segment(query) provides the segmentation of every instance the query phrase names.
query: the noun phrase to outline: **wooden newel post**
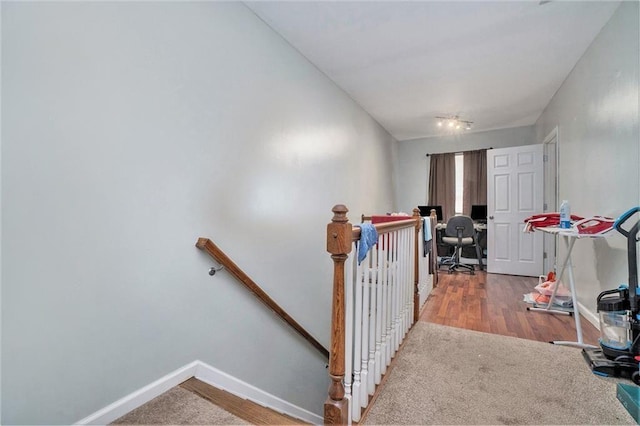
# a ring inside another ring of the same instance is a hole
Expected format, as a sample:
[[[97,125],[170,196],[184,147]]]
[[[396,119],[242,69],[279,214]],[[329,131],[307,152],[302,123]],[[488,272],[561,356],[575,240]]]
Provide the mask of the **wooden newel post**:
[[[339,424],[344,425],[348,423],[348,400],[344,398],[345,392],[343,381],[345,373],[345,283],[345,262],[352,248],[352,226],[348,221],[346,214],[349,210],[343,205],[336,205],[332,210],[334,215],[327,227],[327,251],[331,254],[334,264],[332,311],[330,356],[329,363],[329,374],[331,381],[328,392],[328,397],[324,405],[324,424]]]
[[[420,231],[422,226],[422,222],[419,209],[414,207],[413,212],[413,217],[416,221],[415,229],[414,260],[414,315],[413,323],[417,322],[419,318],[420,308],[419,304],[420,300],[419,289],[419,268],[420,262],[419,262],[421,254],[419,252],[419,245]]]

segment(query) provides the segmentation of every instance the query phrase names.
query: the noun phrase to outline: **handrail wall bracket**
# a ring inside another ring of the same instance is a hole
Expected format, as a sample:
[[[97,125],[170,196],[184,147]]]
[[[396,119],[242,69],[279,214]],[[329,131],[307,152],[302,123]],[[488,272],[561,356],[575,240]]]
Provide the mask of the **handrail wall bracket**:
[[[218,272],[224,269],[224,266],[220,266],[218,267],[211,267],[208,272],[209,275],[212,276],[213,276]]]

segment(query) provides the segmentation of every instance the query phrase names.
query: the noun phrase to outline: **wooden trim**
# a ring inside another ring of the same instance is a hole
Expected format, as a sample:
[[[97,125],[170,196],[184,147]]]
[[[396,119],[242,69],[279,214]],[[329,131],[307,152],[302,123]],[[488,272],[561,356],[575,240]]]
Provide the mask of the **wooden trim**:
[[[421,236],[422,223],[422,219],[418,208],[413,208],[413,218],[415,221],[414,246],[414,272],[413,270],[414,278],[414,308],[413,323],[417,322],[419,318],[420,312],[419,273],[419,264],[421,253],[419,253],[419,240]]]
[[[327,250],[330,254],[334,264],[333,287],[331,333],[331,348],[329,364],[329,376],[331,380],[328,392],[328,397],[324,404],[324,424],[348,424],[349,401],[344,398],[345,392],[343,381],[345,374],[345,270],[344,264],[353,246],[352,236],[353,238],[352,226],[348,221],[346,214],[349,210],[343,205],[336,205],[332,210],[334,214],[331,222],[327,226]]]
[[[233,393],[211,385],[192,376],[191,378],[181,383],[180,387],[193,393],[230,413],[239,418],[248,422],[253,425],[300,425],[307,423],[284,413],[281,413],[273,409],[237,395]]]
[[[201,381],[217,388],[222,389],[263,406],[310,423],[316,425],[321,424],[323,420],[321,416],[306,409],[295,405],[288,401],[267,392],[236,377],[230,375],[203,362],[199,361],[197,367],[194,377]]]
[[[432,235],[431,244],[432,244],[430,252],[430,263],[432,270],[432,286],[433,288],[437,287],[438,281],[438,258],[437,235],[437,231],[436,227],[437,223],[437,217],[436,213],[433,208],[429,217],[430,218],[431,234]]]
[[[390,222],[381,223],[373,225],[376,229],[379,235],[406,228],[411,226],[415,226],[416,219],[413,217],[408,219]],[[352,227],[352,235],[351,242],[356,241],[360,239],[361,230],[357,224]]]
[[[208,238],[200,237],[195,246],[204,251],[205,251],[248,289],[262,302],[288,324],[324,356],[329,359],[329,351],[319,342],[312,336],[269,296],[242,270],[218,247]]]

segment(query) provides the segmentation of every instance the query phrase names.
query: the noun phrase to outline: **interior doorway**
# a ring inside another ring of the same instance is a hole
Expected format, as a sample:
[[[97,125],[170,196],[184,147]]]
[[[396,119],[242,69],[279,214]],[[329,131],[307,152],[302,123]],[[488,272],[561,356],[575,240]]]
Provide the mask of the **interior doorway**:
[[[558,172],[557,168],[558,160],[558,151],[559,147],[558,140],[558,127],[556,126],[545,138],[543,142],[544,187],[543,202],[543,212],[557,212],[559,207],[558,194]],[[555,270],[556,263],[557,245],[557,239],[552,234],[544,233],[543,248],[544,246],[543,263],[545,273],[551,271]]]
[[[539,277],[543,272],[543,259],[544,247],[541,232],[523,232],[526,218],[542,211],[544,187],[543,144],[531,145],[487,150],[487,271],[491,273]]]

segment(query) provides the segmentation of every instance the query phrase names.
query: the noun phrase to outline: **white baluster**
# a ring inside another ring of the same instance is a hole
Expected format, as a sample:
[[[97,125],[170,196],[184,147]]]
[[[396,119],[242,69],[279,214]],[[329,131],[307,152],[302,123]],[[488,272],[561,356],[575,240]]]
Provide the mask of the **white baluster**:
[[[413,292],[413,263],[414,253],[413,251],[414,239],[412,234],[415,229],[407,228],[406,231],[405,268],[406,277],[404,307],[404,328],[403,337],[407,334],[411,324]]]
[[[406,250],[406,234],[405,229],[399,231],[401,234],[401,244],[399,248],[399,263],[401,266],[401,281],[399,303],[399,316],[398,321],[399,325],[398,334],[398,348],[404,337],[405,325],[405,311],[407,279]]]
[[[352,390],[353,374],[353,326],[354,304],[354,285],[357,261],[357,255],[349,257],[345,267],[345,374],[344,379],[345,397],[348,401],[348,420],[350,425],[353,416]],[[357,253],[357,250],[352,250],[352,253]]]
[[[391,350],[393,343],[393,332],[392,328],[393,320],[393,290],[394,282],[393,275],[394,277],[393,250],[393,234],[389,232],[387,240],[388,253],[387,254],[387,286],[386,321],[386,354],[385,363],[388,367],[391,361]]]
[[[382,337],[383,315],[383,294],[385,283],[384,271],[385,253],[383,249],[384,243],[384,236],[380,235],[378,241],[376,293],[376,310],[375,333],[375,352],[374,356],[375,366],[375,384],[379,384],[381,381],[383,366],[381,366]]]
[[[363,278],[361,282],[362,290],[362,307],[361,350],[361,371],[360,378],[361,382],[360,395],[360,403],[361,407],[366,408],[368,401],[368,391],[367,387],[368,379],[368,357],[369,353],[368,348],[369,328],[369,292],[371,276],[370,256],[368,254],[361,264],[363,271]]]
[[[406,230],[402,228],[399,232],[401,235],[399,251],[399,261],[401,272],[399,306],[398,323],[398,348],[404,337],[406,322],[406,298],[407,276],[406,253]]]
[[[362,322],[362,296],[363,268],[363,262],[356,267],[355,295],[354,328],[354,335],[353,342],[354,348],[353,353],[354,367],[354,377],[352,391],[353,410],[352,415],[354,421],[359,421],[361,413],[360,405],[361,385],[361,362]],[[357,249],[355,255],[357,258]]]
[[[413,228],[409,236],[409,283],[409,287],[407,303],[407,333],[414,322],[413,316],[414,310],[414,296],[416,288],[414,273],[416,266],[416,262],[415,253],[417,249],[416,246],[415,230]],[[419,279],[419,263],[418,265],[418,281]],[[420,254],[418,251],[418,259],[420,258]]]
[[[403,230],[398,231],[399,236],[398,249],[399,282],[398,290],[397,309],[397,325],[396,344],[395,351],[397,352],[403,336],[403,331],[404,325],[403,320],[404,310],[403,312],[404,304],[404,291],[406,282],[405,278],[404,251],[405,236]]]
[[[414,252],[413,248],[415,244],[414,234],[413,236],[414,229],[408,229],[407,240],[407,286],[405,304],[405,335],[407,334],[412,324],[413,310],[412,308],[413,304],[414,282]]]
[[[399,323],[398,325],[399,313],[400,281],[400,272],[398,256],[399,246],[399,235],[398,231],[394,231],[393,258],[393,293],[392,316],[392,346],[391,350],[393,358],[399,345],[398,331]]]
[[[389,283],[388,258],[389,238],[387,233],[383,237],[383,243],[384,251],[382,254],[383,267],[382,265],[383,273],[382,279],[383,285],[382,291],[381,328],[381,374],[385,374],[388,363],[387,358],[389,338],[388,322],[389,314],[388,310],[389,302]]]
[[[379,260],[377,247],[372,252],[372,259],[370,271],[371,276],[370,283],[369,321],[368,330],[369,335],[368,344],[369,349],[368,360],[367,393],[371,396],[375,390],[375,346],[376,314],[376,291],[378,284],[378,279],[377,268]]]

